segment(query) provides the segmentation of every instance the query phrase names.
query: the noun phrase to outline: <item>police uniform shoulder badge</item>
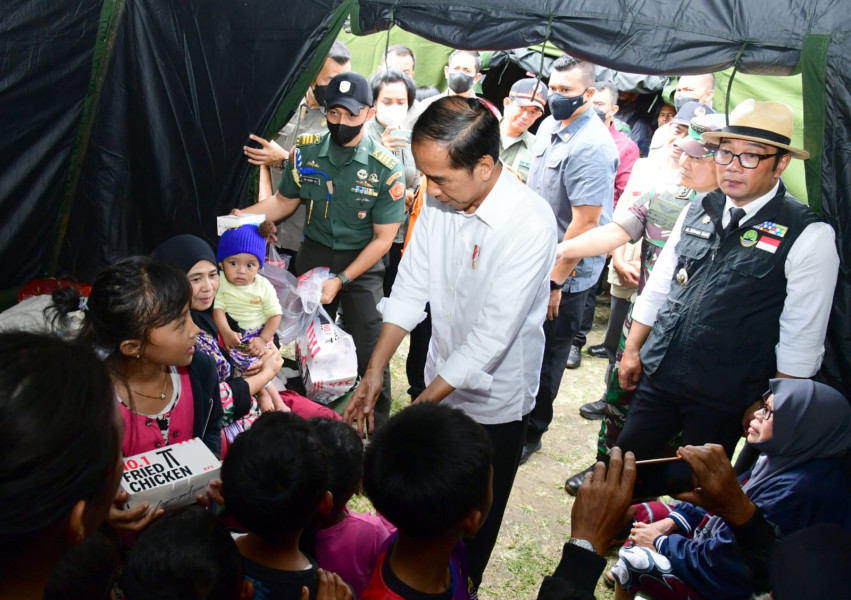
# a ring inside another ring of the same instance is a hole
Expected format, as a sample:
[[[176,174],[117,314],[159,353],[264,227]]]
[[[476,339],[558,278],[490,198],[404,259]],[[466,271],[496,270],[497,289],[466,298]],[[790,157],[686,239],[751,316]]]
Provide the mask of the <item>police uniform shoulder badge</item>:
[[[296,143],[298,146],[313,145],[319,143],[320,139],[320,134],[303,134],[298,136]]]
[[[370,155],[377,160],[383,165],[389,169],[393,169],[396,165],[398,161],[391,155],[385,151],[380,149],[377,149]]]

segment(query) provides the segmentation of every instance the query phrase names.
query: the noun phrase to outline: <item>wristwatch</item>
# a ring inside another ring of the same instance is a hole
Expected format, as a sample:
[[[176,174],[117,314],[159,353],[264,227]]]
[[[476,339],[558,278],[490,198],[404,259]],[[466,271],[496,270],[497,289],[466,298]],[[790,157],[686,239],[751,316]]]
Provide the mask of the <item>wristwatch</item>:
[[[351,286],[352,280],[345,275],[345,274],[341,272],[335,276],[342,282],[342,290],[347,291]]]
[[[553,291],[562,289],[563,285],[552,280],[550,280],[550,291]]]
[[[568,541],[568,544],[572,544],[578,546],[591,552],[596,554],[596,551],[590,541],[584,539],[576,538],[571,537]]]

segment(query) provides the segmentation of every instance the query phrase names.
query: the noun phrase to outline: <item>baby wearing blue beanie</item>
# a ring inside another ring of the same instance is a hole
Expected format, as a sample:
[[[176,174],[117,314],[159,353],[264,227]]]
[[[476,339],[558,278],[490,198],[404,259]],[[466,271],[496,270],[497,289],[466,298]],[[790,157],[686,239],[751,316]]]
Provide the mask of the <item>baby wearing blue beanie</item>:
[[[220,285],[214,301],[213,318],[235,368],[243,373],[256,364],[269,348],[277,350],[273,342],[274,335],[281,321],[282,309],[274,288],[270,282],[257,272],[263,267],[266,250],[266,240],[256,225],[243,225],[225,231],[220,239],[216,258],[221,272]],[[270,382],[257,396],[258,404],[262,412],[289,410],[283,402],[274,384]],[[238,332],[230,328],[233,321],[237,326]]]

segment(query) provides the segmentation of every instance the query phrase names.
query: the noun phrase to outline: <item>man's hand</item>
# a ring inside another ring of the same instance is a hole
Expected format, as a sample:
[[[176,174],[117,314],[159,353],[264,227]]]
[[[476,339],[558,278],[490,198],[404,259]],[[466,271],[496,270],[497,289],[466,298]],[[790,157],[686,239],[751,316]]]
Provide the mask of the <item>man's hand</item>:
[[[679,448],[677,452],[692,468],[699,484],[695,490],[678,494],[674,497],[699,506],[711,513],[719,516],[731,526],[741,526],[751,519],[756,509],[755,505],[748,499],[737,480],[734,470],[722,446],[715,444],[709,444],[702,446],[687,446]]]
[[[249,136],[251,140],[261,145],[261,149],[248,146],[243,147],[244,154],[248,157],[248,162],[253,165],[279,166],[284,160],[288,159],[289,153],[281,147],[274,141],[268,141],[261,137],[251,134]]]
[[[638,351],[629,351],[625,349],[618,368],[618,376],[620,385],[623,390],[630,391],[636,389],[638,383],[642,375],[643,369]]]
[[[342,288],[342,282],[338,277],[334,277],[323,282],[320,301],[322,305],[328,304],[333,301]]]
[[[560,288],[556,290],[551,290],[550,295],[548,306],[547,315],[547,320],[550,321],[554,320],[558,315],[562,292]]]
[[[354,421],[359,434],[363,437],[365,431],[371,433],[374,428],[374,419],[373,410],[383,385],[383,370],[378,370],[367,368],[360,383],[354,393],[342,416],[343,421],[350,424]]]
[[[608,471],[604,463],[598,462],[591,473],[587,474],[578,492],[571,513],[571,537],[588,540],[600,556],[604,556],[610,543],[623,524],[624,516],[631,503],[636,474],[635,459],[632,452],[627,452],[624,458],[619,447],[612,448]]]
[[[623,287],[632,289],[636,289],[638,286],[640,275],[640,261],[631,261],[627,262],[614,264],[614,268]]]

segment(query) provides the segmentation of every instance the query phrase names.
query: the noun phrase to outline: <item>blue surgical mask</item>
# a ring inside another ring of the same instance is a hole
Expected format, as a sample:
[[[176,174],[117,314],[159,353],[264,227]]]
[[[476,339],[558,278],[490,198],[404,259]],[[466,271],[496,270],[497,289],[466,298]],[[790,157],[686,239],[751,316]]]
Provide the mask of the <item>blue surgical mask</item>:
[[[587,87],[582,93],[574,97],[570,97],[557,93],[551,93],[548,100],[548,104],[553,118],[559,121],[563,121],[569,119],[575,112],[575,111],[586,103],[584,97]]]

